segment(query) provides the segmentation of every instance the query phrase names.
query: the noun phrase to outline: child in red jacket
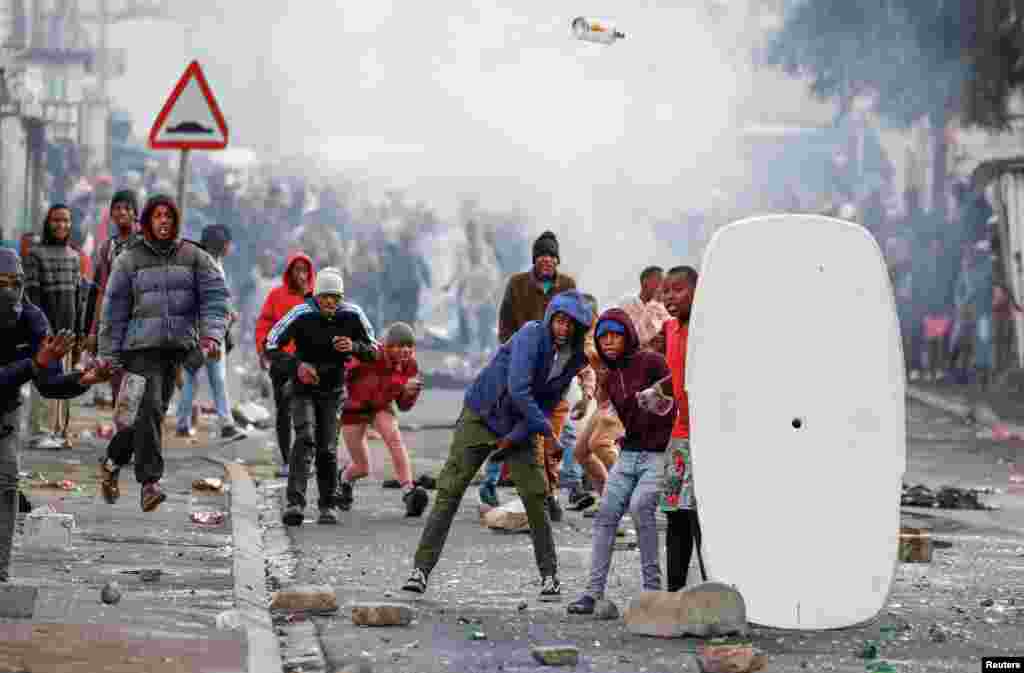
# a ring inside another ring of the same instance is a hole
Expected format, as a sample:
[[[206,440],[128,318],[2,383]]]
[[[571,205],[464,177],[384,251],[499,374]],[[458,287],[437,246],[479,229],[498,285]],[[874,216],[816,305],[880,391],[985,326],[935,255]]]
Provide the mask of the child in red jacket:
[[[348,386],[348,398],[342,412],[342,437],[352,460],[340,474],[337,504],[340,509],[348,511],[353,503],[353,481],[366,477],[369,472],[369,452],[366,435],[371,424],[380,433],[390,452],[395,473],[401,485],[407,516],[420,517],[430,501],[426,490],[414,484],[408,453],[399,429],[395,407],[402,411],[408,411],[414,406],[422,389],[422,382],[418,377],[418,367],[415,357],[415,339],[413,330],[408,324],[397,322],[387,330],[383,346],[384,356],[372,362],[353,363]]]

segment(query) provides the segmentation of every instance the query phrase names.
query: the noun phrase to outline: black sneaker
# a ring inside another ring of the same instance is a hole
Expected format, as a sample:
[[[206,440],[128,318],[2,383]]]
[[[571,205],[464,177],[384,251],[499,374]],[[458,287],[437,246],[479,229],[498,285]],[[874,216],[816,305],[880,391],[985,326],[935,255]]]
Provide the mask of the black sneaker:
[[[338,523],[338,514],[334,507],[328,506],[326,507],[320,508],[317,523],[320,524],[326,524],[333,525]]]
[[[542,584],[539,596],[539,601],[546,602],[557,601],[561,599],[561,588],[560,583],[557,577],[551,576],[542,578]]]
[[[354,501],[353,488],[352,484],[349,482],[340,482],[335,495],[335,504],[341,511],[349,511],[351,508]]]
[[[557,499],[553,496],[548,496],[546,503],[551,521],[554,523],[560,523],[563,519],[563,510]]]
[[[596,604],[596,600],[592,597],[588,595],[584,595],[571,603],[567,607],[567,612],[570,614],[574,614],[589,615],[594,613]]]
[[[223,427],[221,431],[221,439],[239,439],[245,435],[239,430],[237,426],[232,424]]]
[[[282,517],[283,523],[287,526],[301,526],[303,522],[304,516],[303,508],[297,505],[289,505],[285,510]]]
[[[428,490],[436,490],[436,479],[428,474],[421,474],[417,479],[414,484]]]
[[[397,489],[401,488],[401,483],[396,479],[387,479],[382,484],[382,488],[387,489]]]
[[[402,590],[423,595],[426,589],[428,576],[426,572],[418,568],[414,568],[410,576],[402,587]]]
[[[429,496],[424,488],[417,486],[402,496],[406,507],[406,515],[409,517],[420,517],[429,503]]]
[[[581,511],[586,509],[595,503],[596,499],[592,493],[580,490],[575,490],[570,495],[568,509],[576,511]]]

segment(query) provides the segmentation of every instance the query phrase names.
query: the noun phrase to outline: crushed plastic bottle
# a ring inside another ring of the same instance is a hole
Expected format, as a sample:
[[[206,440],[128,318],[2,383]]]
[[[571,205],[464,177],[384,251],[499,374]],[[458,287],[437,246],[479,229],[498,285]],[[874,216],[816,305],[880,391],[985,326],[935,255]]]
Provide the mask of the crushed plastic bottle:
[[[114,420],[117,426],[123,428],[134,424],[145,391],[146,383],[145,377],[127,371],[123,378],[114,415]]]

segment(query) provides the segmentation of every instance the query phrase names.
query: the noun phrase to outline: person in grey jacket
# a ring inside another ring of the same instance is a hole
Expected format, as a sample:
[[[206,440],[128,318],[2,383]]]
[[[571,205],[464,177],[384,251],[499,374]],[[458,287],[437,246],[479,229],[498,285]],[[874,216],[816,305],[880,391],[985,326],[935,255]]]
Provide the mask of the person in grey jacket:
[[[167,498],[158,485],[164,470],[162,451],[162,424],[174,389],[176,368],[182,364],[195,372],[206,359],[220,354],[228,323],[229,297],[224,275],[211,256],[197,243],[180,238],[180,214],[172,198],[158,195],[148,200],[140,219],[142,237],[115,258],[105,293],[99,335],[99,356],[116,367],[145,378],[145,388],[133,426],[118,429],[109,446],[99,472],[102,492],[107,502],[114,503],[120,495],[118,477],[120,468],[130,462],[134,452],[136,480],[141,484],[141,508],[152,512]]]

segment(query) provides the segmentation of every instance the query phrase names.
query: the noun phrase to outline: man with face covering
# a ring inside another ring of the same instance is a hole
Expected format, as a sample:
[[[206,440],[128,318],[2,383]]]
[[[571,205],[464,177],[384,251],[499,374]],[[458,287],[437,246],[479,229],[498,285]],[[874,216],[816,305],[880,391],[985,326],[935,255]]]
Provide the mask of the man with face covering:
[[[336,509],[338,494],[337,446],[339,413],[347,397],[347,362],[353,358],[366,362],[375,360],[378,355],[371,325],[360,307],[344,301],[344,283],[341,271],[328,266],[317,274],[314,285],[316,294],[290,310],[271,330],[266,341],[265,353],[272,363],[272,375],[287,380],[292,387],[291,406],[295,437],[289,456],[290,463],[283,524],[297,527],[303,523],[309,468],[315,458],[319,497],[319,524],[336,524],[338,520]],[[295,344],[294,353],[285,349],[290,344]]]
[[[54,204],[48,211],[44,220],[40,242],[33,246],[24,260],[26,298],[42,310],[52,329],[58,332],[68,330],[77,335],[82,333],[82,311],[79,304],[81,277],[81,262],[79,254],[71,245],[72,212],[65,204]],[[55,449],[71,447],[67,436],[68,406],[59,402],[42,407],[38,395],[34,395],[33,406],[38,410],[46,409],[44,413],[48,418],[39,425],[49,422],[50,428],[37,427],[35,422],[31,423],[37,447]],[[37,414],[33,421],[42,420]],[[70,367],[70,361],[64,365]]]
[[[8,582],[10,555],[18,507],[17,491],[19,470],[17,449],[20,443],[20,421],[21,387],[30,380],[44,397],[65,399],[85,393],[89,385],[109,378],[109,369],[94,367],[86,371],[69,374],[62,374],[61,360],[73,344],[69,331],[54,337],[44,314],[39,308],[23,299],[25,278],[19,256],[12,250],[0,248],[0,582]]]
[[[144,377],[145,387],[133,426],[118,429],[98,470],[104,499],[113,504],[120,495],[118,480],[120,468],[130,462],[134,453],[136,479],[142,486],[140,499],[143,512],[154,511],[166,498],[159,485],[165,467],[162,454],[163,422],[174,389],[176,369],[187,361],[191,370],[199,369],[205,359],[220,354],[228,322],[229,298],[224,276],[211,256],[197,243],[180,238],[180,216],[172,198],[158,195],[148,200],[141,217],[142,237],[115,258],[105,293],[99,332],[99,356],[117,368]]]

